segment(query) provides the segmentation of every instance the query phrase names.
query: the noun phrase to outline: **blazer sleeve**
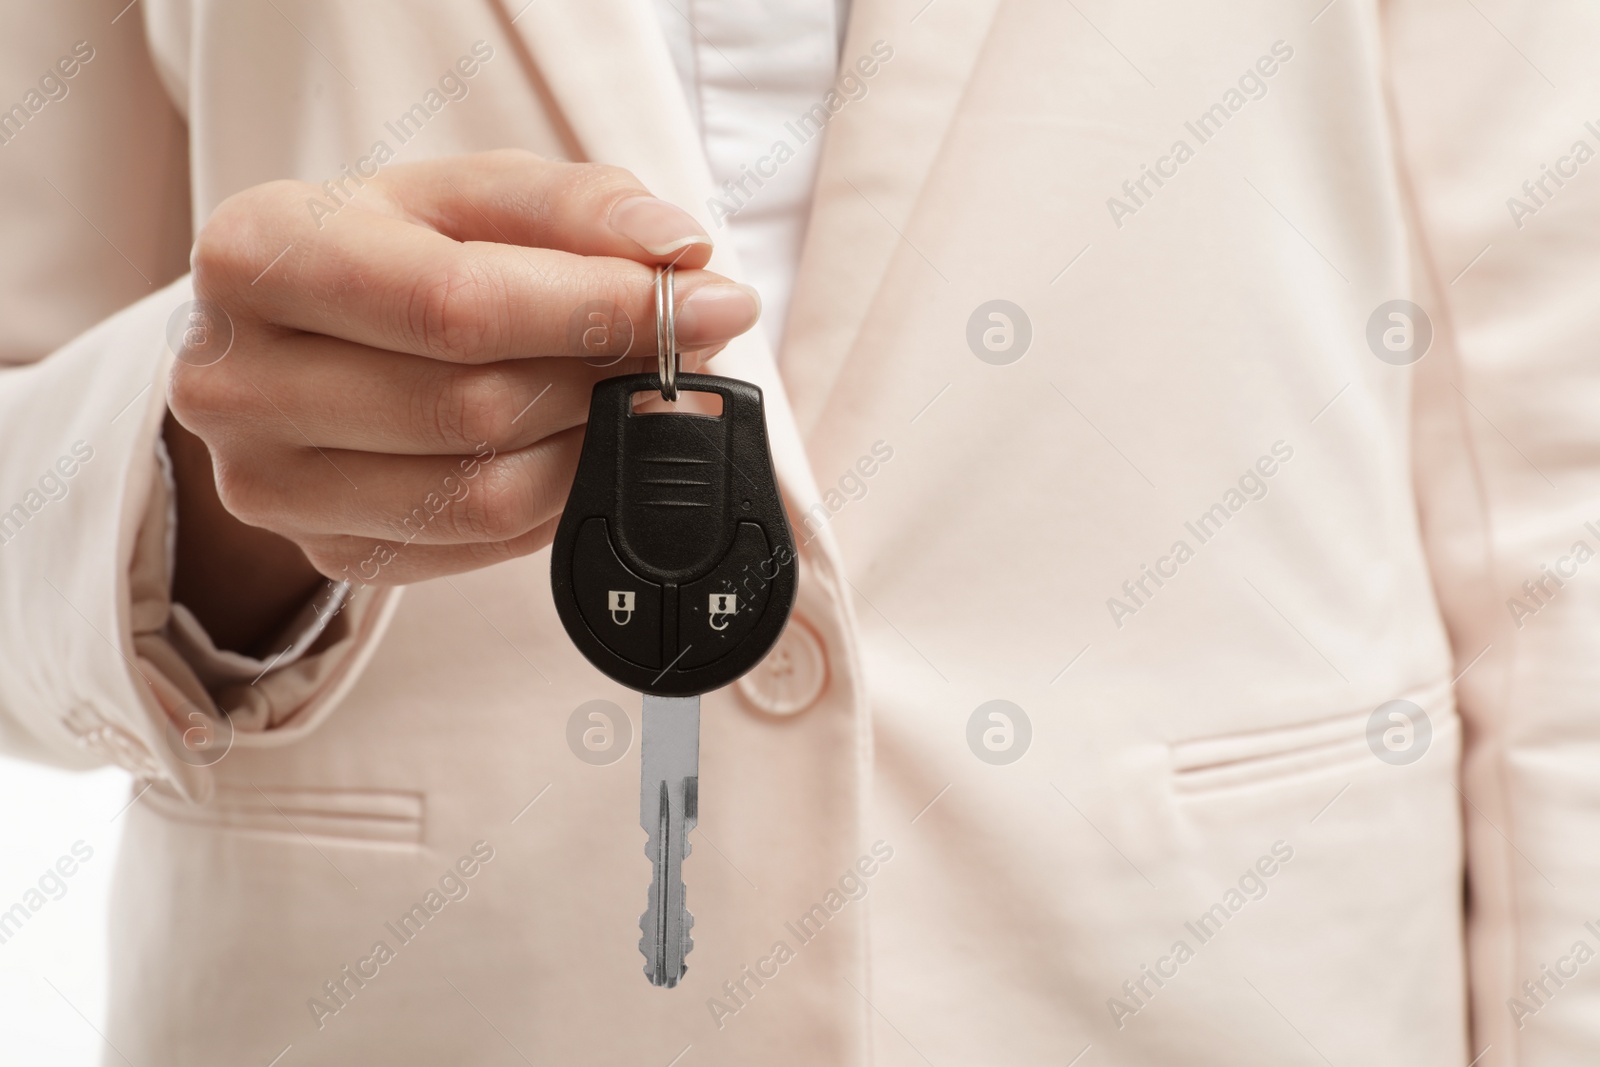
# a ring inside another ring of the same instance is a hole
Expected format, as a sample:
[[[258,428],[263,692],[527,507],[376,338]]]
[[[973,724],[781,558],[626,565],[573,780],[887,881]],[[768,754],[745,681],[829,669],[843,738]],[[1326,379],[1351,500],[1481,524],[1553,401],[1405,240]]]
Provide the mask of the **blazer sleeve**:
[[[1413,198],[1420,302],[1433,328],[1433,348],[1414,366],[1415,470],[1424,531],[1441,608],[1453,639],[1465,744],[1459,789],[1467,846],[1467,939],[1474,1055],[1484,1067],[1525,1067],[1595,1061],[1600,1054],[1600,1017],[1593,992],[1572,986],[1579,967],[1600,950],[1594,895],[1600,879],[1595,812],[1600,810],[1600,105],[1600,15],[1580,4],[1479,5],[1430,0],[1394,0],[1384,11],[1400,175]]]
[[[167,780],[194,798],[210,793],[210,768],[235,745],[281,744],[315,727],[356,679],[393,604],[393,594],[351,595],[305,656],[254,681],[202,679],[193,626],[173,626],[171,492],[161,473],[158,440],[166,410],[166,380],[193,300],[185,265],[191,238],[185,123],[154,69],[136,9],[118,18],[102,4],[0,7],[0,69],[15,73],[2,91],[27,86],[0,102],[0,404],[0,750],[78,769],[116,763],[142,778]]]

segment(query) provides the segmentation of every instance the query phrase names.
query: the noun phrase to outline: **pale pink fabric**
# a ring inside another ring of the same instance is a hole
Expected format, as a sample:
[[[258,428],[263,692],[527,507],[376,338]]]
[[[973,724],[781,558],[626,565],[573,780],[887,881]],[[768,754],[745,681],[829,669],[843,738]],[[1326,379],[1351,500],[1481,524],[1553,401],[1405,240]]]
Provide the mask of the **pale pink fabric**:
[[[399,153],[411,159],[508,145],[630,167],[655,191],[703,214],[714,187],[647,0],[378,4],[145,0],[112,24],[116,6],[31,8],[0,41],[6,71],[43,73],[82,40],[95,56],[0,149],[0,357],[0,509],[21,501],[81,441],[94,455],[0,547],[0,739],[10,750],[80,766],[113,761],[159,782],[126,815],[109,1039],[134,1063],[343,1063],[691,1063],[1186,1064],[1559,1065],[1590,1062],[1600,1044],[1600,1003],[1574,944],[1594,945],[1597,583],[1572,550],[1600,517],[1600,368],[1594,353],[1600,174],[1573,144],[1600,145],[1596,16],[1579,4],[1334,3],[1321,9],[857,0],[841,62],[877,58],[865,92],[832,113],[779,372],[756,330],[713,367],[763,386],[781,481],[808,540],[788,666],[705,699],[700,831],[688,869],[696,944],[686,985],[667,994],[643,982],[634,933],[645,881],[633,759],[595,768],[567,750],[567,716],[597,696],[636,706],[575,653],[551,611],[545,554],[391,596],[360,592],[328,649],[260,682],[234,751],[210,769],[183,764],[164,739],[168,717],[209,700],[167,640],[161,493],[152,455],[189,233],[227,194],[274,177],[321,181],[358,159],[479,40],[493,56]],[[1374,309],[1401,298],[1428,309],[1434,344],[1414,367],[1380,362],[1366,339]],[[1364,737],[1374,708],[1400,698],[1427,709],[1433,743],[1416,764],[1379,762]],[[965,740],[972,710],[996,698],[1026,709],[1033,746],[1008,767],[980,762]],[[968,348],[969,318],[997,297],[1026,309],[1033,342],[1020,362],[995,367]],[[448,878],[471,889],[403,943],[386,928]],[[799,679],[818,697],[787,717],[769,697]],[[1230,517],[1203,542],[1185,526],[1220,503]],[[1219,905],[1230,917],[1203,939],[1189,928]],[[817,906],[825,928],[803,939],[790,927]],[[726,244],[713,265],[741,276]]]

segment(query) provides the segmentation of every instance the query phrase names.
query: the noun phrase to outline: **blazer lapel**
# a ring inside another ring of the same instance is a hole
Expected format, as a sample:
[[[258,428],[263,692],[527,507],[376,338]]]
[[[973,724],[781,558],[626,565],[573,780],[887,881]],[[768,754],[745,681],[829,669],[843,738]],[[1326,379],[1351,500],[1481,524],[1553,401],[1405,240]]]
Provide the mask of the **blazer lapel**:
[[[628,168],[655,194],[689,210],[708,232],[715,232],[707,205],[714,192],[712,177],[651,0],[535,0],[517,14],[524,0],[489,0],[504,11],[504,20],[528,50],[585,159]],[[764,391],[775,470],[796,514],[819,498],[813,477],[772,352],[759,328],[734,340],[706,370],[754,382]],[[730,242],[721,242],[715,250],[709,268],[736,279],[742,276]],[[832,555],[832,537],[819,538],[827,555]],[[636,336],[652,337],[648,329],[636,329]]]
[[[783,344],[783,371],[802,433],[815,424],[841,367],[852,350],[894,255],[918,257],[913,216],[926,176],[933,165],[989,31],[999,0],[888,0],[856,0],[841,62],[841,71],[887,46],[894,54],[868,82],[868,95],[843,107],[828,124],[810,223]]]
[[[527,48],[586,160],[628,167],[656,194],[676,201],[688,188],[710,183],[687,103],[649,0],[489,0],[506,13],[505,23]]]

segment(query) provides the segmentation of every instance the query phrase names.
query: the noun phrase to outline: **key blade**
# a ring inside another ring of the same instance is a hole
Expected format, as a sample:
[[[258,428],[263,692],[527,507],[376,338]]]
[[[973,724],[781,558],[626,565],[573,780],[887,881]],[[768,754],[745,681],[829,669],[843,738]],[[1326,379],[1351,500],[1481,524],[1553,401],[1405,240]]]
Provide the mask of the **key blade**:
[[[694,945],[689,933],[693,920],[686,907],[681,861],[692,851],[687,834],[697,824],[699,723],[699,698],[643,696],[640,819],[647,836],[645,851],[653,866],[647,908],[639,920],[642,933],[640,948],[646,960],[644,972],[654,986],[675,987],[686,971],[685,957]]]

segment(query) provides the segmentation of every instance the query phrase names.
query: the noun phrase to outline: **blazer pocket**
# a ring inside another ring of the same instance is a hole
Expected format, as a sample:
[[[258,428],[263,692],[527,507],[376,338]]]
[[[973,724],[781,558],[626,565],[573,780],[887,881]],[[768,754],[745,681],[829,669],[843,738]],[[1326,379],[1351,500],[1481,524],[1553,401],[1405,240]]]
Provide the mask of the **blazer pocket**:
[[[172,821],[246,835],[314,842],[347,842],[414,847],[422,842],[425,806],[423,794],[405,791],[218,785],[210,802],[194,804],[158,785],[151,788],[145,798],[155,812]]]
[[[1378,762],[1367,741],[1368,722],[1377,704],[1324,718],[1267,729],[1183,740],[1169,745],[1171,782],[1180,799],[1304,778],[1337,769],[1355,770]],[[1417,704],[1428,716],[1433,745],[1439,741],[1440,735],[1454,729],[1456,720],[1447,682],[1437,681],[1402,694],[1400,698]]]

